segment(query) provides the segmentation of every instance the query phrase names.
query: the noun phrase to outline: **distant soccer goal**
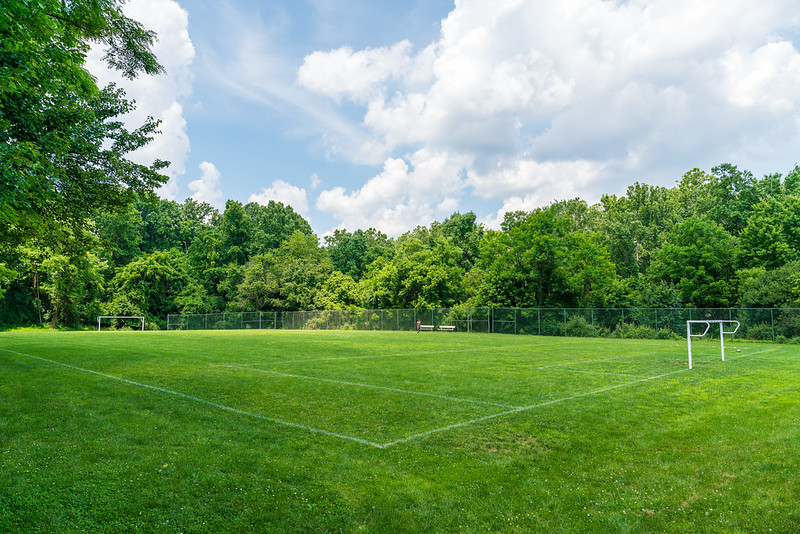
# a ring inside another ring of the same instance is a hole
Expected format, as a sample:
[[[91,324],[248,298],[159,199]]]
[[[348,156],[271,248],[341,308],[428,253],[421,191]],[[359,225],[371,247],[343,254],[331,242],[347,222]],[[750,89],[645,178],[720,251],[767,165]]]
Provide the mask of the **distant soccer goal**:
[[[731,320],[687,320],[688,364],[690,370],[693,367],[692,352],[692,337],[700,338],[705,336],[710,330],[712,324],[719,324],[721,353],[721,360],[725,361],[724,335],[734,335],[738,330],[740,326],[739,321]],[[704,324],[705,328],[702,333],[692,333],[692,324]],[[732,330],[725,331],[725,324],[734,326]]]
[[[115,320],[119,319],[132,320],[139,320],[141,324],[141,331],[144,331],[145,327],[145,316],[98,316],[98,331],[102,330],[101,329],[101,325],[104,320]]]

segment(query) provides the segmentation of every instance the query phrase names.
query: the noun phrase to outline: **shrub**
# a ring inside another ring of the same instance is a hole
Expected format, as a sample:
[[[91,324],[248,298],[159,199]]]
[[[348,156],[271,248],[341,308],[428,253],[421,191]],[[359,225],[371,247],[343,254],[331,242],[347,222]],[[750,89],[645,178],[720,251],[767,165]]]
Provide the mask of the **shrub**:
[[[761,340],[772,341],[772,333],[773,331],[771,325],[767,323],[761,323],[759,324],[753,325],[748,328],[747,329],[744,337],[748,339],[755,340]]]
[[[572,337],[592,337],[597,336],[593,326],[582,316],[574,316],[566,323],[566,335]]]
[[[655,339],[662,340],[677,340],[682,339],[682,337],[668,328],[660,328],[655,334]]]
[[[612,332],[610,337],[621,339],[657,339],[657,331],[651,327],[643,325],[637,325],[629,323],[623,323],[617,325],[616,329]]]

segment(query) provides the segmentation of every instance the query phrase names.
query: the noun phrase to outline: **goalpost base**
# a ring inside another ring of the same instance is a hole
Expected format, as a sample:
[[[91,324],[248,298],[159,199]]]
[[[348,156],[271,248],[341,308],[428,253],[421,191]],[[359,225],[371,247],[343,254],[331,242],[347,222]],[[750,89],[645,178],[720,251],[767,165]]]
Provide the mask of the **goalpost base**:
[[[137,319],[141,321],[141,331],[144,331],[145,327],[145,316],[98,316],[98,333],[101,329],[101,323],[103,319]]]
[[[725,361],[724,336],[725,334],[731,335],[736,333],[740,326],[739,321],[731,320],[687,320],[687,327],[688,359],[688,366],[691,370],[693,366],[692,353],[692,345],[691,343],[692,337],[700,338],[705,336],[709,331],[712,323],[719,324],[720,332],[721,356],[722,361]],[[706,326],[705,330],[700,334],[692,334],[692,324],[705,324]],[[735,325],[734,329],[730,331],[724,331],[724,324],[730,324]]]

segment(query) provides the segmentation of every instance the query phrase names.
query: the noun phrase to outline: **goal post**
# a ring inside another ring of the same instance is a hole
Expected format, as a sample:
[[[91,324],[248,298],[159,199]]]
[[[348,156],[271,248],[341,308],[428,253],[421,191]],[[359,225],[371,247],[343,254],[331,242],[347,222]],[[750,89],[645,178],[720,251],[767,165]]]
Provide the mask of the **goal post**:
[[[98,316],[98,333],[101,329],[101,324],[103,320],[120,319],[135,319],[140,320],[141,324],[141,331],[144,331],[145,327],[145,316]]]
[[[702,338],[709,332],[712,324],[719,324],[720,337],[721,357],[722,361],[725,361],[724,335],[734,335],[738,330],[740,326],[739,321],[731,320],[687,320],[687,327],[688,361],[689,370],[693,368],[692,351],[692,338]],[[702,333],[692,333],[692,324],[706,325]],[[732,325],[732,330],[725,330],[725,325]]]

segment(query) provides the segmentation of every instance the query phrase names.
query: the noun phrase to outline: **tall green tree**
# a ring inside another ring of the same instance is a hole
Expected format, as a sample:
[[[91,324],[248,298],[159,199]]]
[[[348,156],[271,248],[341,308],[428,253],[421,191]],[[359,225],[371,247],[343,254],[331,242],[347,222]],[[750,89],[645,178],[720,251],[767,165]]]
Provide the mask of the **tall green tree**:
[[[320,305],[320,290],[332,271],[332,265],[326,251],[319,246],[316,236],[308,235],[298,231],[273,252],[254,256],[246,267],[243,281],[238,285],[239,305],[242,310],[284,310],[289,311],[317,309]]]
[[[656,254],[649,273],[653,281],[662,281],[674,284],[684,303],[698,307],[726,307],[734,303],[736,293],[735,274],[735,257],[736,239],[721,226],[707,220],[691,217],[675,226],[664,245]]]
[[[381,257],[370,265],[367,273],[360,283],[362,293],[366,306],[381,308],[442,307],[451,307],[463,301],[464,293],[463,283],[464,272],[460,265],[463,251],[441,235],[431,248],[419,238],[419,228],[417,231],[408,233],[397,240],[395,253],[391,259]]]
[[[563,262],[566,253],[564,237],[569,233],[571,224],[569,219],[557,217],[555,211],[539,209],[527,214],[507,213],[502,226],[502,232],[489,232],[481,250],[481,266],[485,274],[484,298],[486,304],[517,307],[550,305],[555,303],[555,295],[564,291]]]
[[[324,238],[328,252],[333,263],[334,268],[358,281],[363,277],[367,270],[368,265],[381,256],[389,258],[393,255],[393,246],[391,240],[384,234],[371,227],[367,230],[357,230],[352,233],[345,230],[337,229],[330,235]]]
[[[769,270],[763,267],[758,267],[737,271],[737,277],[739,281],[739,292],[738,305],[747,308],[770,308],[795,307],[797,295],[794,289],[800,275],[800,261],[792,261],[773,270]]]
[[[123,211],[102,211],[95,216],[95,230],[100,240],[102,258],[107,261],[112,269],[126,265],[141,254],[142,234],[141,236],[142,219],[139,211],[132,205]]]
[[[656,250],[662,246],[670,230],[680,220],[678,204],[673,190],[658,186],[652,186],[636,182],[627,188],[626,196],[604,195],[601,200],[603,216],[597,227],[607,237],[612,259],[616,266],[618,274],[624,278],[635,276],[646,271]]]
[[[173,248],[169,251],[157,251],[139,258],[119,270],[111,282],[112,292],[112,299],[106,306],[106,313],[117,315],[135,314],[148,316],[151,320],[161,325],[165,324],[167,314],[180,312],[180,306],[177,300],[192,281],[187,268],[185,256]]]
[[[720,225],[732,235],[738,235],[743,229],[753,207],[761,198],[761,190],[751,172],[739,170],[735,165],[725,163],[712,168],[710,173],[695,168],[685,174],[679,184],[676,193],[685,218],[691,216],[707,219]]]
[[[432,223],[431,228],[434,237],[440,234],[451,241],[462,252],[460,265],[465,272],[470,270],[475,265],[480,253],[480,244],[485,231],[483,226],[477,222],[477,216],[473,211],[463,214],[456,212],[441,223]]]
[[[65,222],[79,226],[96,207],[125,205],[138,192],[151,190],[167,180],[159,171],[167,162],[157,161],[149,167],[133,163],[125,155],[149,143],[157,128],[157,121],[149,119],[138,129],[127,131],[117,117],[131,110],[133,105],[124,99],[122,91],[111,86],[99,90],[83,63],[91,42],[105,43],[107,62],[131,78],[142,72],[155,74],[163,70],[150,50],[156,35],[122,14],[119,0],[36,0],[4,0],[0,12],[0,229],[0,241],[20,240],[30,228],[42,228],[51,235]]]
[[[253,254],[263,254],[275,250],[285,241],[293,236],[296,231],[310,236],[314,234],[310,225],[300,214],[294,211],[292,207],[271,199],[266,206],[253,202],[246,204],[244,209],[251,222],[251,230],[250,243]]]
[[[770,270],[775,269],[789,262],[800,259],[800,195],[790,195],[780,199],[773,197],[767,197],[763,199],[754,207],[740,238],[741,263],[748,267],[763,267]]]
[[[99,299],[103,292],[102,263],[91,251],[79,255],[51,254],[42,262],[42,269],[45,275],[41,283],[42,290],[47,294],[49,302],[47,313],[52,329],[60,326],[77,327],[91,322],[100,309]]]
[[[219,241],[220,253],[223,263],[233,263],[243,266],[250,254],[251,244],[250,240],[251,234],[252,222],[246,213],[241,203],[228,199],[219,227],[220,243]]]
[[[561,296],[562,305],[577,307],[606,307],[613,298],[616,279],[615,267],[611,259],[610,253],[600,234],[590,231],[583,232],[577,231],[566,236],[566,253],[565,262],[563,266],[566,292]]]

